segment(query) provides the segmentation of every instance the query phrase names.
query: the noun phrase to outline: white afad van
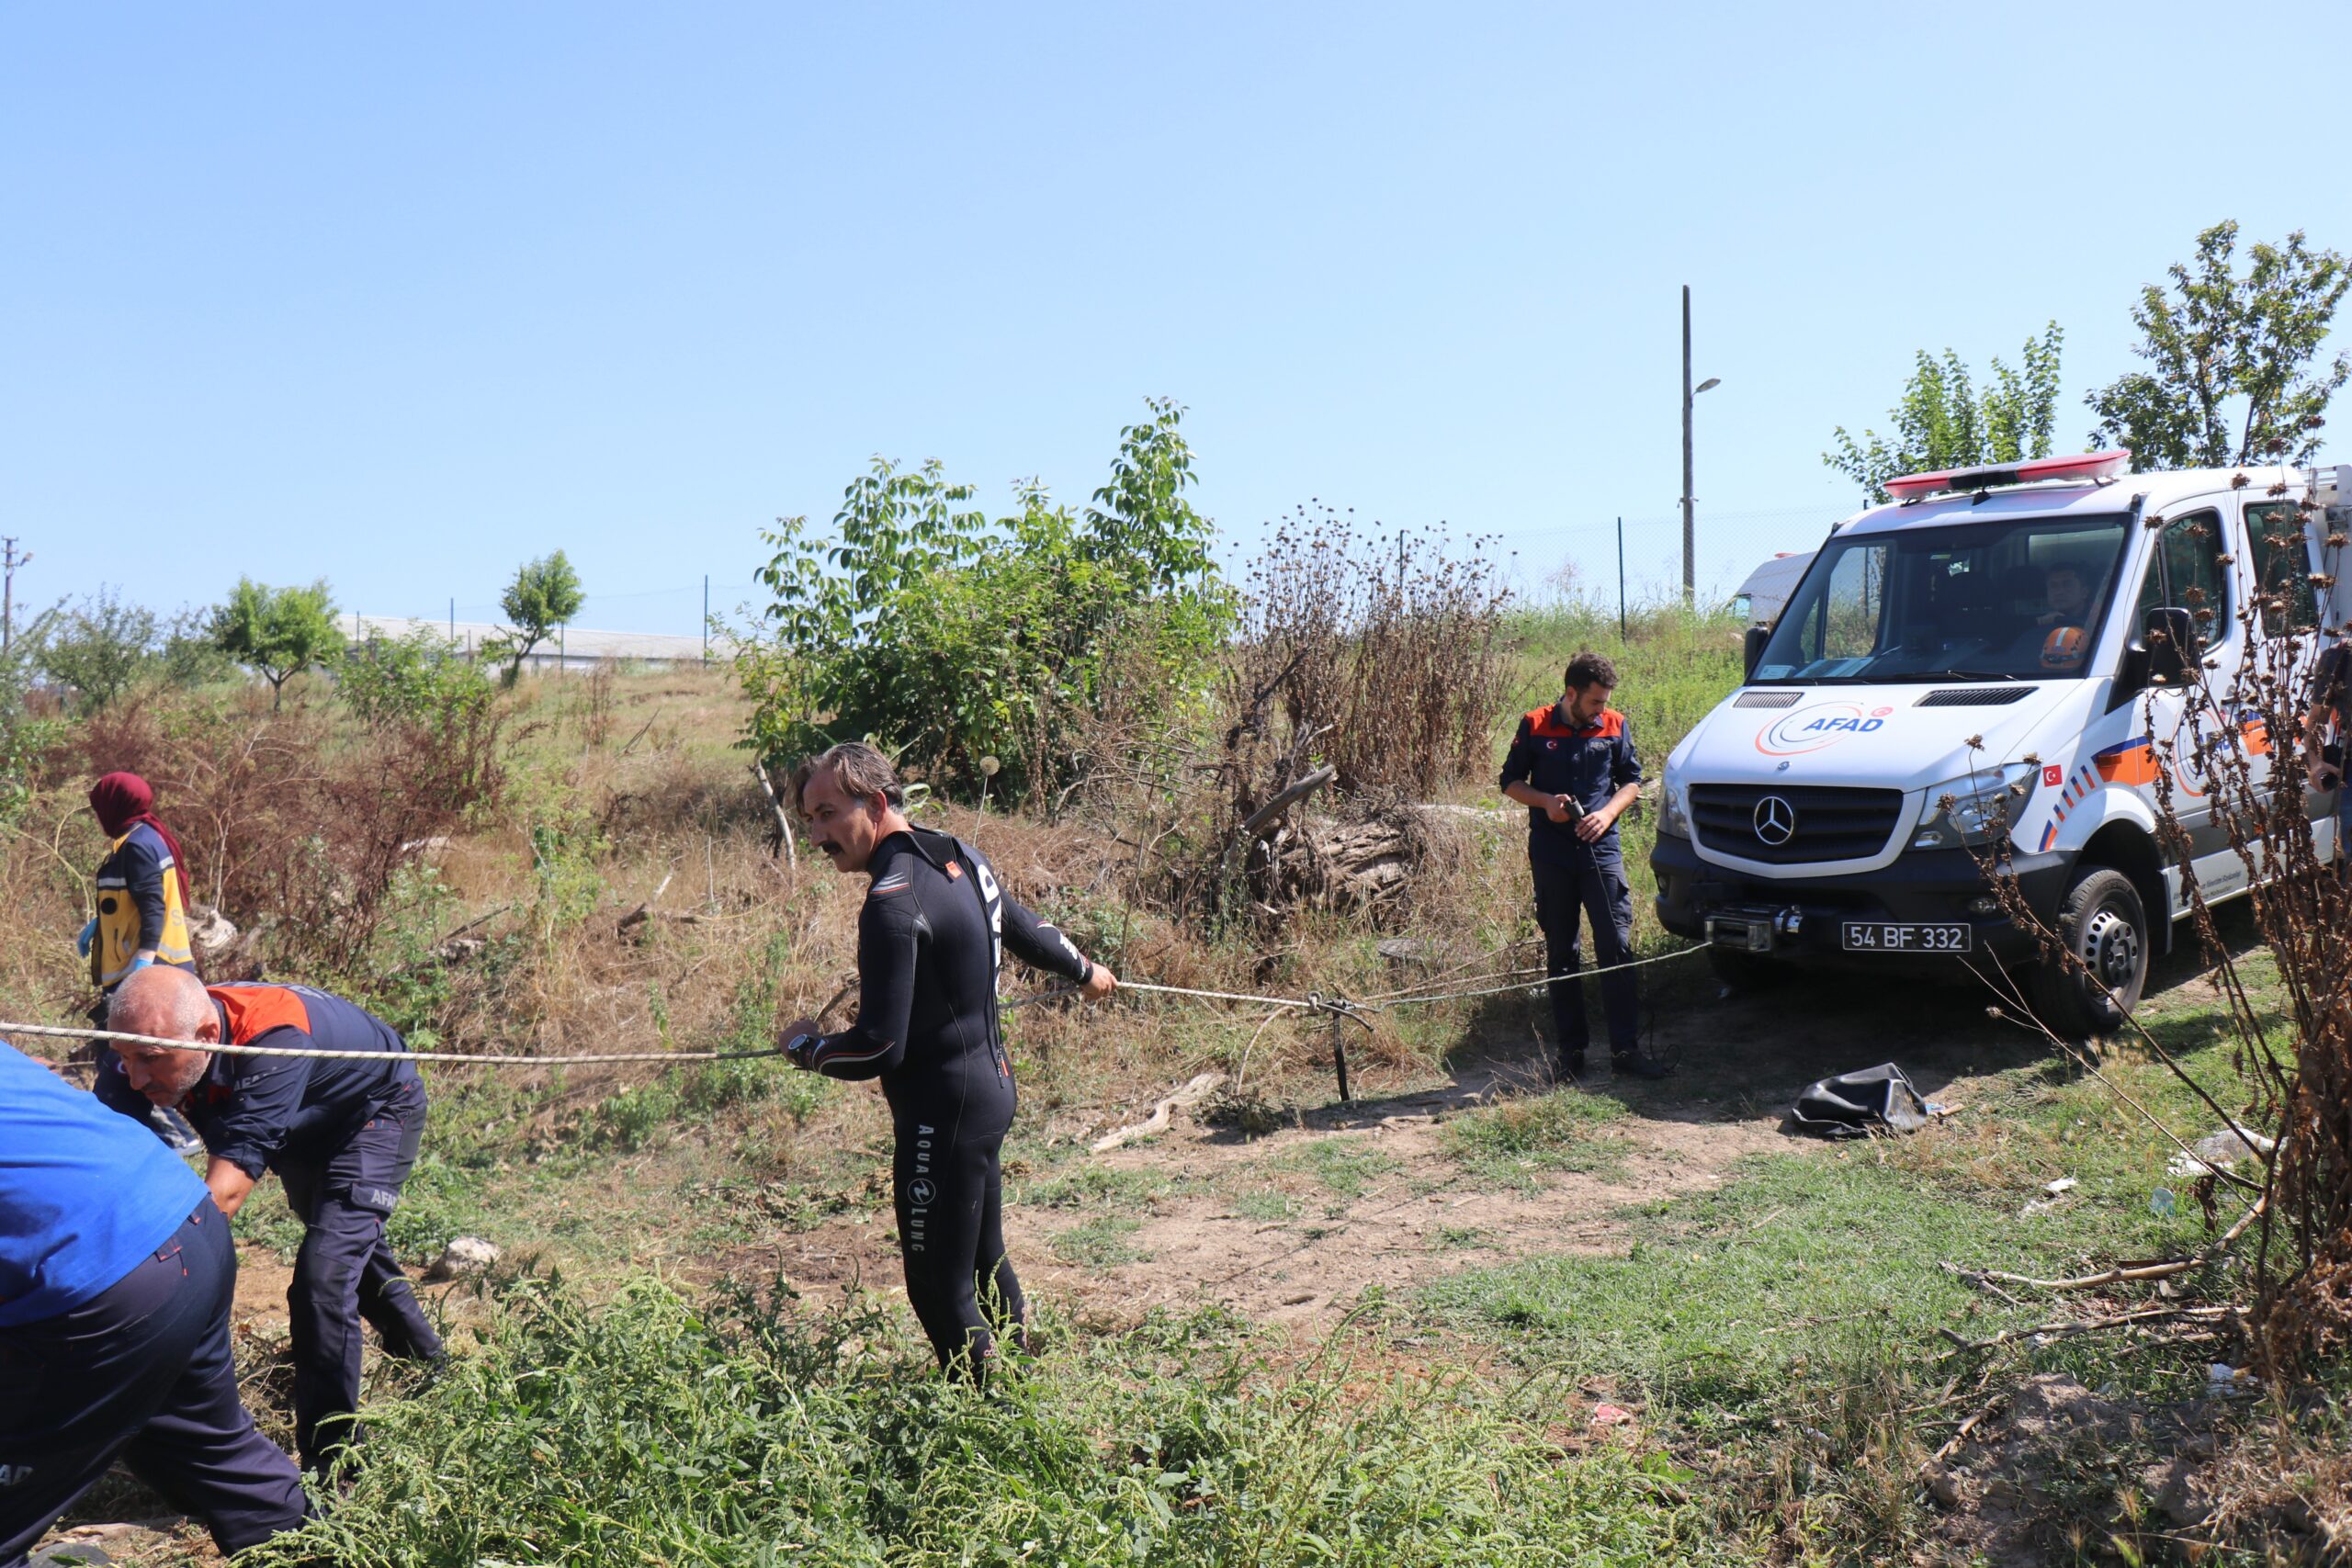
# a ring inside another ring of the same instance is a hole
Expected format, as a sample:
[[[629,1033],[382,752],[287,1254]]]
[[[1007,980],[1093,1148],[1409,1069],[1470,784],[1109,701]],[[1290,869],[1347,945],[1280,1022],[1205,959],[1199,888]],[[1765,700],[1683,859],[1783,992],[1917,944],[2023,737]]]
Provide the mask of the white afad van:
[[[1759,981],[1782,964],[1914,972],[1923,966],[2032,966],[2034,1010],[2053,1029],[2075,1037],[2107,1030],[2139,999],[2152,956],[2166,952],[2189,905],[2158,832],[2158,769],[2194,771],[2192,738],[2233,723],[2238,682],[2287,653],[2306,668],[2327,628],[2345,625],[2346,591],[2325,539],[2346,532],[2352,468],[2128,472],[2128,453],[2111,452],[1915,476],[1889,484],[1894,502],[1862,513],[1832,532],[1774,625],[1749,629],[1747,681],[1693,729],[1667,761],[1654,865],[1662,923],[1705,943],[1727,980]],[[2172,795],[2198,885],[2209,902],[2245,891],[2247,869],[2201,801],[2207,781],[2175,774]],[[2006,915],[1984,871],[2002,837],[2020,897],[2104,985],[2068,973]],[[2309,799],[2319,854],[2336,853],[2335,795]],[[2281,787],[2302,787],[2300,763],[2275,771]],[[2267,735],[2246,727],[2249,751],[2267,752]],[[2304,500],[2318,505],[2307,528],[2293,525]],[[2257,658],[2253,638],[2291,638]],[[2196,649],[2202,671],[2183,665],[2182,648]],[[2314,576],[2333,597],[2314,604]]]

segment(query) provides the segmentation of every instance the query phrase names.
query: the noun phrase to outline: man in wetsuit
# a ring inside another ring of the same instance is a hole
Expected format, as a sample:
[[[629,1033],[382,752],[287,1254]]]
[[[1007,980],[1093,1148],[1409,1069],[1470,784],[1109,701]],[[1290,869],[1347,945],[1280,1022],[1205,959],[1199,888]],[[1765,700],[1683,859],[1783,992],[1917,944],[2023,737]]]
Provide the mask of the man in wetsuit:
[[[356,1005],[311,987],[237,983],[206,987],[189,972],[158,965],[129,976],[116,994],[111,1026],[128,1032],[190,1043],[186,1049],[121,1042],[94,1086],[100,1101],[141,1120],[151,1104],[177,1108],[193,1123],[209,1156],[204,1182],[223,1214],[233,1215],[267,1169],[278,1174],[289,1205],[306,1224],[288,1292],[296,1442],[305,1469],[320,1469],[358,1432],[346,1419],[357,1410],[363,1357],[362,1319],[379,1328],[386,1353],[405,1359],[437,1361],[444,1350],[384,1236],[384,1227],[418,1153],[427,1111],[424,1086],[400,1033]],[[365,1053],[355,1060],[216,1054],[206,1047],[220,1043]]]
[[[830,1035],[807,1018],[787,1026],[781,1036],[791,1060],[806,1069],[845,1079],[879,1078],[895,1123],[894,1202],[909,1299],[944,1369],[983,1379],[997,1351],[991,1314],[1021,1347],[1026,1303],[1004,1247],[1001,1219],[1001,1149],[1016,1105],[997,1008],[997,976],[1005,945],[1025,963],[1075,983],[1090,1001],[1110,995],[1117,982],[1107,967],[1088,962],[1066,936],[1004,895],[988,862],[968,843],[910,823],[901,787],[888,761],[870,745],[849,743],[832,748],[796,769],[791,787],[817,846],[842,870],[872,877],[859,921],[860,1009],[855,1025]]]

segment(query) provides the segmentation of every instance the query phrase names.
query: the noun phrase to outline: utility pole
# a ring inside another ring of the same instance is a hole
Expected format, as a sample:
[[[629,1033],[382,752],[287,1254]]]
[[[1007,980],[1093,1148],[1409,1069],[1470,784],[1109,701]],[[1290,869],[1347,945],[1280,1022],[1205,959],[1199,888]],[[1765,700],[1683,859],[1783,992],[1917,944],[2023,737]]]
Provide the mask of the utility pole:
[[[1681,289],[1681,325],[1682,588],[1686,604],[1695,601],[1695,542],[1692,412],[1690,288],[1686,283]]]
[[[1620,609],[1621,642],[1625,640],[1627,634],[1627,620],[1625,592],[1624,546],[1623,519],[1621,514],[1616,520],[1617,558],[1618,566]]]
[[[703,578],[703,613],[702,623],[703,643],[703,660],[706,664],[709,661],[709,578],[707,572]]]
[[[17,550],[18,537],[11,536],[0,540],[0,560],[5,560],[5,573],[0,575],[0,653],[5,653],[13,646],[13,581],[16,570],[34,559],[31,552]]]

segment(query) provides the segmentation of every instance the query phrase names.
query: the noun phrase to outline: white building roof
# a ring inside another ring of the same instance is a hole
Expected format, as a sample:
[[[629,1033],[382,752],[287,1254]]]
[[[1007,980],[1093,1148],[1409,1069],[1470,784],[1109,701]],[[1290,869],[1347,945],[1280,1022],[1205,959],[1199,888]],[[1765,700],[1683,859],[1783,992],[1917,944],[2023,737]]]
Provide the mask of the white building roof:
[[[702,637],[611,631],[568,626],[560,635],[552,631],[532,652],[533,660],[562,659],[567,663],[605,660],[680,660],[700,661],[706,654]],[[487,640],[504,637],[510,628],[498,624],[345,614],[337,618],[346,637],[354,641],[397,640],[418,632],[439,637],[462,649],[478,649]],[[732,657],[732,640],[714,637],[708,647],[713,660]]]

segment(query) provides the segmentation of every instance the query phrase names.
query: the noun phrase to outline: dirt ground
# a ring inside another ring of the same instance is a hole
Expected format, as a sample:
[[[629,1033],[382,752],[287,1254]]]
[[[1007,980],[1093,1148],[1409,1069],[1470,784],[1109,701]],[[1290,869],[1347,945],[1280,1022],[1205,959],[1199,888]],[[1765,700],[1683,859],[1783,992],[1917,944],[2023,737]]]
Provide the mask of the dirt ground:
[[[1168,1132],[1085,1160],[1160,1190],[1129,1203],[1085,1213],[1012,1201],[1007,1208],[1007,1242],[1032,1296],[1057,1302],[1086,1323],[1107,1326],[1133,1322],[1156,1308],[1227,1307],[1261,1323],[1310,1333],[1347,1312],[1370,1291],[1405,1292],[1449,1273],[1537,1253],[1602,1252],[1621,1244],[1626,1205],[1715,1186],[1740,1158],[1784,1144],[1776,1119],[1733,1111],[1699,1120],[1681,1103],[1653,1116],[1636,1109],[1604,1124],[1613,1156],[1602,1173],[1529,1171],[1514,1191],[1475,1181],[1441,1142],[1444,1119],[1525,1089],[1509,1060],[1478,1062],[1428,1090],[1305,1113],[1268,1134],[1248,1138],[1179,1110]],[[895,1281],[898,1258],[887,1215],[775,1237],[766,1257],[803,1288]],[[1100,1224],[1104,1213],[1121,1225],[1117,1260],[1095,1268],[1064,1259],[1055,1243],[1071,1231]],[[1372,1174],[1359,1191],[1335,1191],[1317,1168],[1326,1151]],[[1291,1212],[1267,1218],[1276,1201]]]

